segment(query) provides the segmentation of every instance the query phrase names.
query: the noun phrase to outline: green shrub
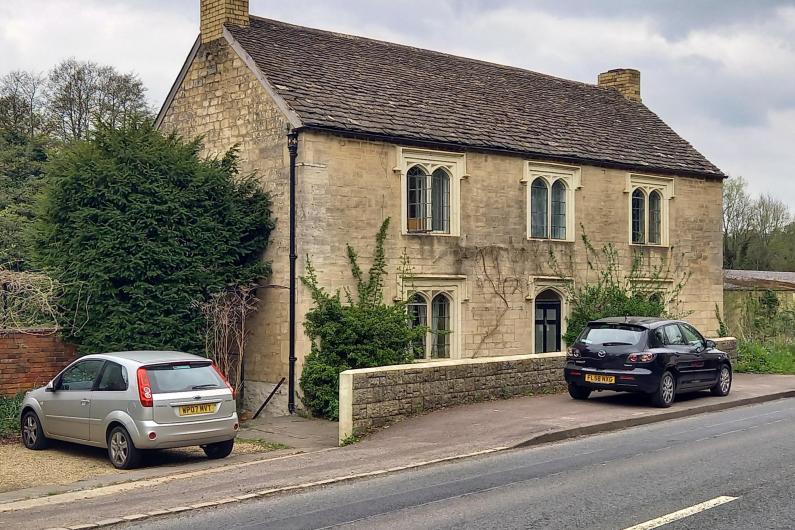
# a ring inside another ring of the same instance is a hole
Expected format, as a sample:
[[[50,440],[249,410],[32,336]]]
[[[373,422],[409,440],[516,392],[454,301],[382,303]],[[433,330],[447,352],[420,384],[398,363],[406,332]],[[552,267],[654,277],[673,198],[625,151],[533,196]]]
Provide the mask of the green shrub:
[[[194,306],[225,287],[251,283],[269,274],[271,266],[260,259],[274,225],[269,198],[252,177],[240,177],[234,149],[219,159],[201,159],[199,141],[185,142],[175,134],[164,135],[148,123],[135,122],[121,129],[99,129],[91,142],[75,142],[55,155],[47,164],[48,179],[34,236],[36,262],[63,284],[62,309],[78,320],[67,339],[78,343],[81,353],[126,349],[176,349],[199,354],[203,352],[203,316]]]
[[[20,431],[20,420],[19,415],[20,411],[20,407],[24,397],[24,393],[20,393],[15,396],[0,396],[0,439],[18,435]]]
[[[307,274],[301,279],[311,292],[315,305],[305,316],[305,331],[312,341],[312,350],[305,360],[300,383],[304,394],[303,402],[314,414],[333,420],[338,419],[339,373],[345,370],[399,364],[412,362],[411,343],[420,343],[425,335],[425,328],[412,328],[403,302],[388,304],[383,303],[383,280],[386,270],[383,244],[389,223],[387,218],[378,232],[373,261],[366,280],[359,266],[356,252],[348,245],[348,256],[356,286],[356,297],[346,290],[344,302],[339,290],[333,295],[328,294],[318,285],[315,271],[308,260]]]
[[[738,357],[734,365],[735,371],[739,372],[762,373],[770,373],[772,369],[770,362],[770,351],[762,343],[754,341],[749,342],[741,341],[738,345]]]
[[[575,285],[568,283],[568,296],[571,307],[570,315],[567,320],[567,330],[562,339],[568,344],[573,344],[589,321],[607,317],[636,316],[659,317],[679,317],[679,295],[690,276],[685,272],[675,279],[676,273],[665,263],[644,271],[640,253],[634,254],[630,271],[622,272],[618,253],[612,244],[605,245],[600,250],[596,250],[584,234],[582,238],[585,245],[589,270],[596,272],[596,281]],[[550,258],[553,268],[558,268],[551,253]],[[560,274],[562,279],[566,275]]]

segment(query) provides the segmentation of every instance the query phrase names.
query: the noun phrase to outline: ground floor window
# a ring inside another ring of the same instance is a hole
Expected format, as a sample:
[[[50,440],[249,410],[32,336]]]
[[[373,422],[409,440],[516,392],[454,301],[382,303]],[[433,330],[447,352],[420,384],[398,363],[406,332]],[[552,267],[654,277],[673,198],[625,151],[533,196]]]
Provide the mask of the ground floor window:
[[[450,358],[451,354],[452,335],[455,331],[452,325],[452,300],[450,294],[445,292],[424,291],[414,293],[409,299],[407,306],[410,321],[413,326],[424,326],[428,328],[423,344],[411,345],[415,359],[439,359]]]
[[[535,328],[534,332],[535,338],[535,353],[556,352],[561,351],[562,302],[560,297],[555,291],[549,290],[545,290],[536,297],[535,302]]]

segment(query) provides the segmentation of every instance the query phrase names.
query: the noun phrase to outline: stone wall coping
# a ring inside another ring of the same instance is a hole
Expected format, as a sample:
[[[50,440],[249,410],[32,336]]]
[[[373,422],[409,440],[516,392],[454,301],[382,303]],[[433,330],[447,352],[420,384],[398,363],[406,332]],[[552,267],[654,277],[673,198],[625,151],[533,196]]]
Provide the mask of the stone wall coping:
[[[341,373],[352,376],[356,375],[405,370],[409,369],[416,370],[430,369],[442,367],[470,365],[517,361],[537,359],[540,360],[544,359],[565,357],[566,352],[551,352],[549,353],[486,357],[455,359],[449,359],[434,361],[419,362],[415,363],[368,368],[347,370]]]
[[[44,333],[49,334],[56,334],[62,330],[59,328],[52,328],[43,327],[39,328],[12,329],[0,328],[0,335],[25,335],[40,334]]]

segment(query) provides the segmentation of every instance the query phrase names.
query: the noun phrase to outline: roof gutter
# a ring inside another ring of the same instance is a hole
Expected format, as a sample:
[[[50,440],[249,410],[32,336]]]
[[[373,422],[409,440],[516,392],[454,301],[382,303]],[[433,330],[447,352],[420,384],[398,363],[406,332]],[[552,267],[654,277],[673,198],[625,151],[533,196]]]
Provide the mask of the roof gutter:
[[[664,168],[628,163],[622,163],[613,161],[561,155],[553,155],[529,151],[524,151],[493,147],[429,140],[419,140],[411,138],[385,134],[360,132],[332,127],[305,124],[297,129],[304,130],[310,130],[340,135],[363,140],[369,140],[431,148],[435,148],[454,151],[476,151],[514,156],[521,156],[538,160],[576,164],[582,164],[611,169],[618,169],[663,175],[722,180],[729,177],[724,172],[717,173],[703,172],[682,169]]]

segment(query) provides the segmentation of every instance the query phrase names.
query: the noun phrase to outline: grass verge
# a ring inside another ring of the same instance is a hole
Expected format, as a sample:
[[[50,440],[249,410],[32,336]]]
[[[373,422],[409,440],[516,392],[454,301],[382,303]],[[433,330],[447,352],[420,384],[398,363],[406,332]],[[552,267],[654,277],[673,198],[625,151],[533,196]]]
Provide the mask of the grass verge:
[[[741,341],[738,345],[738,358],[735,364],[735,372],[778,374],[795,374],[795,344],[778,342],[764,343],[757,341]]]

